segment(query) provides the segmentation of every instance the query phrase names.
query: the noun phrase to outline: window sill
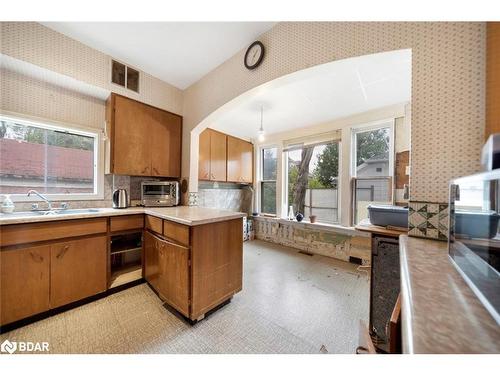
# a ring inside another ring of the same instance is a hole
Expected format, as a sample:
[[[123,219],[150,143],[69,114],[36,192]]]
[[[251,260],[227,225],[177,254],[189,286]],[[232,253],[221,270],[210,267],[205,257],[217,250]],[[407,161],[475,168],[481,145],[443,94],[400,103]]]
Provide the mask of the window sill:
[[[275,221],[281,224],[286,224],[295,226],[306,229],[327,231],[339,233],[351,236],[355,235],[363,237],[369,237],[369,233],[361,232],[357,230],[353,227],[349,227],[343,226],[339,224],[315,223],[311,223],[305,220],[298,222],[295,220],[290,220],[283,218],[264,216],[261,215],[257,216],[253,216],[254,219],[261,220]]]

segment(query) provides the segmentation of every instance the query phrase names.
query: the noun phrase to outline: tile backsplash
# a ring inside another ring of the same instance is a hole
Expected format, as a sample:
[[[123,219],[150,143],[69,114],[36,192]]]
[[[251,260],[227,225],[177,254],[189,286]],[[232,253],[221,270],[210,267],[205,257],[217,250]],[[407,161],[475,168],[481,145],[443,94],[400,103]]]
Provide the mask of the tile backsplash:
[[[213,208],[243,212],[251,214],[253,190],[249,186],[230,183],[200,183],[197,200],[197,205],[201,207]]]
[[[445,241],[448,239],[449,221],[449,207],[448,203],[434,202],[410,201],[409,204],[409,215],[408,219],[409,231],[409,236],[427,238]]]
[[[68,201],[70,208],[99,208],[112,207],[112,194],[115,189],[126,189],[128,193],[132,205],[136,205],[141,198],[141,182],[148,180],[167,180],[163,178],[141,177],[109,174],[104,176],[104,199],[100,200],[88,200],[76,201],[72,200]],[[32,202],[15,202],[16,211],[27,211],[31,210]],[[42,202],[40,207],[44,207],[43,202]],[[56,208],[59,203],[55,203]]]

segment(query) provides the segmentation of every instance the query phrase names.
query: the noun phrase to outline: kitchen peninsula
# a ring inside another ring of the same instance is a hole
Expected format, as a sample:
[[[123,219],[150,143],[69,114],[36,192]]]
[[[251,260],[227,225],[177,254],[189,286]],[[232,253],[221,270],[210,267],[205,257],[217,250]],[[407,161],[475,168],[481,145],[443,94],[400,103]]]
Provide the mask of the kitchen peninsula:
[[[145,280],[163,301],[193,322],[202,319],[206,313],[227,301],[242,288],[242,223],[243,213],[195,207],[179,206],[167,208],[91,209],[69,210],[47,215],[29,212],[0,215],[1,247],[1,274],[2,280],[0,320],[3,329],[12,323],[19,325],[37,318],[41,318],[80,303],[107,295],[114,286],[112,282],[110,254],[112,250],[112,239],[136,233],[142,234],[139,249],[140,253],[139,280]]]

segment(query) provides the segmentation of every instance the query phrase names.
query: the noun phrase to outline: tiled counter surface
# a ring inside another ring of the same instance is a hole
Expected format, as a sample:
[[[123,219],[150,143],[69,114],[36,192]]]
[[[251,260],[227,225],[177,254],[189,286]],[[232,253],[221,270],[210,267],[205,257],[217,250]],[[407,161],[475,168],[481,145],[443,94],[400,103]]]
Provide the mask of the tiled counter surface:
[[[402,235],[400,241],[402,316],[402,329],[403,349],[404,353],[500,353],[500,327],[494,320],[462,278],[448,257],[447,246],[446,242],[414,238]]]
[[[146,214],[158,217],[164,219],[191,226],[228,220],[245,217],[246,213],[190,206],[177,206],[175,207],[165,207],[159,208],[149,207],[145,208],[139,207],[134,207],[123,209],[103,208],[97,209],[97,212],[80,212],[72,214],[57,215],[23,216],[4,214],[0,214],[0,225],[64,220],[90,218],[137,214]]]

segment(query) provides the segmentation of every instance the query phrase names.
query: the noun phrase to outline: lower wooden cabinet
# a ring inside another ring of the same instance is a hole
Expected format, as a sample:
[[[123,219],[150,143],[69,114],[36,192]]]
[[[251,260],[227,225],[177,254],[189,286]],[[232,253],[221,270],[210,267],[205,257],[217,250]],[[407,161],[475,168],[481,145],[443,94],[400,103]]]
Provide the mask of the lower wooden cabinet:
[[[0,324],[2,325],[13,322],[44,311],[49,310],[50,270],[50,245],[44,246],[37,246],[14,250],[7,250],[0,253],[0,269],[1,278],[0,283],[1,287],[0,316]]]
[[[179,245],[156,236],[146,231],[145,236],[145,278],[167,303],[185,315],[189,317],[189,248]]]
[[[106,236],[101,236],[70,241],[55,244],[51,246],[51,270],[50,305],[52,309],[102,292],[107,289],[106,256],[107,255]]]
[[[4,250],[0,251],[1,285],[0,325],[3,325],[97,294],[106,290],[107,284],[106,260],[107,256],[107,237],[103,235],[94,237],[55,243],[48,245],[28,247],[20,249]]]
[[[158,293],[163,300],[185,316],[195,321],[203,318],[204,314],[230,298],[242,289],[242,249],[243,245],[242,226],[242,219],[231,220],[189,227],[164,220],[163,227],[163,236],[154,234],[147,230],[145,232],[145,268],[144,272],[146,280]],[[180,227],[175,230],[168,230],[173,224]],[[183,233],[183,236],[175,236],[174,233]]]
[[[169,304],[185,315],[189,315],[189,249],[185,247],[161,239],[157,241],[159,246],[158,252],[159,256],[159,293],[162,294],[168,304]]]
[[[158,246],[158,241],[156,236],[145,230],[144,235],[144,277],[149,284],[156,290],[158,290],[159,274]]]

